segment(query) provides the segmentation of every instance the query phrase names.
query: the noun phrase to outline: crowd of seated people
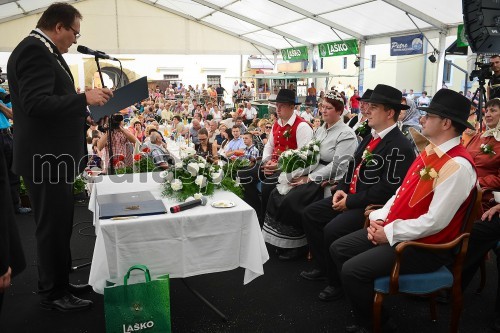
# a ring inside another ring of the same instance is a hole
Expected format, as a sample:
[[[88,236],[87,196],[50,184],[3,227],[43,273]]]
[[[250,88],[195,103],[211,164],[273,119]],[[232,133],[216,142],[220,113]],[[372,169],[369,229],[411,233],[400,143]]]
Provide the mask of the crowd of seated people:
[[[194,145],[197,154],[216,164],[236,158],[248,159],[253,167],[264,174],[264,178],[258,178],[263,192],[256,203],[244,198],[256,211],[263,230],[265,240],[278,249],[280,261],[304,258],[307,251],[311,255],[316,268],[299,274],[306,280],[327,280],[326,287],[317,295],[322,301],[340,300],[347,292],[348,297],[359,297],[352,289],[345,290],[342,269],[346,259],[339,260],[338,255],[345,250],[341,245],[345,237],[358,232],[363,228],[365,208],[372,204],[386,204],[398,190],[416,155],[421,153],[429,142],[414,135],[427,127],[426,135],[441,139],[441,133],[435,129],[429,129],[430,123],[441,121],[440,125],[450,142],[458,136],[471,157],[479,185],[483,191],[483,210],[491,213],[486,217],[497,216],[500,210],[494,201],[492,192],[500,188],[500,99],[490,100],[482,111],[482,125],[476,119],[478,113],[474,105],[470,103],[469,127],[455,117],[447,123],[447,115],[434,111],[432,100],[420,108],[411,96],[404,96],[394,88],[380,84],[375,91],[368,89],[361,97],[356,93],[349,98],[335,90],[320,92],[315,104],[299,105],[293,97],[288,101],[275,99],[276,109],[261,119],[251,104],[237,101],[235,109],[225,109],[223,103],[209,93],[206,101],[189,93],[196,88],[184,88],[184,101],[170,101],[162,95],[144,101],[122,112],[129,126],[123,120],[114,124],[110,130],[102,132],[93,126],[88,133],[93,165],[101,165],[106,173],[110,154],[123,154],[125,158],[118,162],[127,166],[132,163],[133,146],[137,144],[149,144],[151,156],[159,168],[168,168],[168,158],[160,157],[159,151],[168,155],[168,138],[160,129],[160,125],[170,127],[169,136],[185,138]],[[275,158],[288,148],[298,148],[313,139],[321,141],[320,162],[316,168],[303,175],[289,180],[292,190],[283,196],[274,187],[267,189],[266,181],[279,174],[275,161],[268,166],[266,158]],[[294,128],[297,121],[308,129],[307,140],[292,137],[294,144],[286,139],[284,151],[275,150],[280,143],[281,128]],[[389,171],[392,150],[396,148],[405,158]],[[382,157],[373,166],[366,162],[367,154]],[[363,310],[355,306],[361,325],[367,325]],[[477,255],[469,265],[468,280],[477,266]],[[363,173],[368,178],[379,177],[379,182],[374,183],[360,181]],[[245,184],[245,193],[256,184]],[[373,225],[373,233],[379,227]],[[368,237],[376,237],[368,231]],[[438,91],[437,96],[445,94]]]

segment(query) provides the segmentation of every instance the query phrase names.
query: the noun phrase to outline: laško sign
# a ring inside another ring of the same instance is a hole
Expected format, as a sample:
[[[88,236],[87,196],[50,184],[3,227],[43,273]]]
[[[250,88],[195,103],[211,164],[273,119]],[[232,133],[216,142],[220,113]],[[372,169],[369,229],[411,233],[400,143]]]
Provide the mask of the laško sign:
[[[303,60],[307,60],[308,58],[308,51],[306,46],[299,46],[299,47],[283,49],[281,51],[283,59],[283,60],[288,61]]]
[[[334,42],[322,43],[318,45],[319,50],[319,54],[321,58],[328,57],[346,55],[354,54],[358,54],[358,43],[356,39],[350,39],[352,40],[347,40]]]

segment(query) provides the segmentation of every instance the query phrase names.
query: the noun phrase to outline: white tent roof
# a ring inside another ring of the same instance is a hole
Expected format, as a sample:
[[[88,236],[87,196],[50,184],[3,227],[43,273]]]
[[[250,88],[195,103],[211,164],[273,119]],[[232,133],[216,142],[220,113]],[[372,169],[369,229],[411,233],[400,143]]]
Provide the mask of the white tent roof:
[[[243,40],[264,49],[266,53],[279,49],[302,45],[311,46],[319,43],[354,38],[365,40],[418,32],[408,15],[412,18],[421,30],[426,31],[432,30],[448,33],[450,29],[463,22],[461,0],[315,0],[310,1],[298,0],[135,0],[191,21],[210,27]],[[0,28],[4,23],[34,14],[41,13],[53,0],[0,0]],[[80,3],[86,0],[73,1],[67,3]],[[140,25],[136,28],[141,29]]]

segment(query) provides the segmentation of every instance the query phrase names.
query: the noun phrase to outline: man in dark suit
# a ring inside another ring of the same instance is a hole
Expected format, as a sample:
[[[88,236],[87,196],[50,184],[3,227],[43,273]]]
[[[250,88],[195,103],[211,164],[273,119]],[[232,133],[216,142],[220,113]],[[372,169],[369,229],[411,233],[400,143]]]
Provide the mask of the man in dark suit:
[[[68,66],[62,56],[77,40],[80,35],[80,23],[82,16],[74,6],[63,3],[54,3],[44,12],[37,23],[37,28],[14,49],[8,61],[8,78],[16,127],[16,134],[14,138],[14,152],[13,171],[23,177],[28,188],[36,224],[37,253],[39,278],[38,284],[42,308],[72,311],[89,308],[93,302],[80,299],[72,295],[88,290],[88,286],[77,286],[69,284],[70,254],[70,242],[73,220],[73,184],[75,176],[82,170],[85,152],[85,121],[88,116],[87,105],[104,105],[113,94],[107,89],[93,89],[81,94],[76,94],[73,78]],[[46,131],[49,127],[57,129],[53,131]]]
[[[370,103],[366,112],[369,126],[373,129],[371,134],[364,138],[357,149],[345,176],[339,183],[333,196],[309,205],[303,213],[303,221],[305,233],[317,268],[311,271],[301,273],[302,277],[309,280],[318,280],[328,277],[328,286],[319,294],[319,298],[324,301],[331,301],[343,296],[336,267],[329,254],[329,247],[336,239],[362,228],[365,220],[364,215],[365,208],[371,204],[383,204],[394,194],[415,157],[411,144],[404,136],[396,125],[400,110],[408,107],[401,104],[402,93],[393,87],[381,84],[376,86],[370,97],[363,101]]]
[[[0,314],[2,306],[4,291],[10,286],[11,278],[23,271],[26,265],[24,255],[15,220],[14,209],[12,203],[9,178],[7,165],[5,159],[3,150],[0,148],[0,191],[2,200],[0,200],[0,210],[2,213],[2,218],[0,218]]]

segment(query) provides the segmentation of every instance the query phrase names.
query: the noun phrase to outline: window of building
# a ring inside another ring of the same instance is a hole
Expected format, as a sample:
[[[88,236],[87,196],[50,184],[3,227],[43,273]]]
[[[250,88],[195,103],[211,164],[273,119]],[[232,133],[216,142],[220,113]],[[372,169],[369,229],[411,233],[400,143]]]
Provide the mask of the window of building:
[[[221,82],[221,76],[219,75],[207,75],[207,85],[209,86],[211,85],[217,87]]]
[[[452,61],[450,60],[445,60],[444,64],[443,77],[443,81],[447,83],[448,83],[451,81],[452,67]]]
[[[375,67],[376,69],[376,55],[371,55],[370,60],[370,68],[374,69]]]
[[[347,57],[343,57],[343,69],[347,69]]]
[[[179,75],[171,74],[164,74],[163,76],[164,80],[170,80],[177,81],[175,80],[179,78]]]
[[[323,69],[324,67],[324,58],[320,58],[320,69]]]

